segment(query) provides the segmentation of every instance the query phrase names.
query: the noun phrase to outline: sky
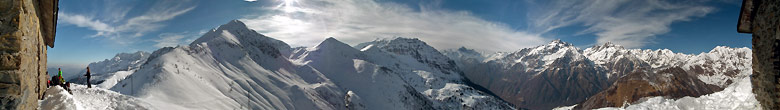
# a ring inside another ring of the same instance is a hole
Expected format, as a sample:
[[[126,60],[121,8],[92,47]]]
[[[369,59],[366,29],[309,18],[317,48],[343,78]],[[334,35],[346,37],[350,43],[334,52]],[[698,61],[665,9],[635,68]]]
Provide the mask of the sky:
[[[235,19],[242,21],[250,28],[264,35],[284,41],[294,47],[304,46],[309,47],[316,45],[327,37],[332,37],[351,45],[374,40],[379,38],[398,37],[417,38],[440,50],[464,47],[487,52],[512,51],[544,44],[556,39],[571,43],[582,49],[608,42],[619,44],[627,48],[650,49],[665,49],[688,54],[697,54],[709,51],[716,46],[743,47],[751,47],[751,34],[736,33],[736,25],[741,4],[741,0],[201,0],[73,0],[60,2],[56,36],[54,48],[49,48],[48,61],[50,67],[67,66],[84,66],[90,63],[112,58],[116,53],[143,51],[152,52],[162,47],[174,47],[180,45],[187,45],[211,29]]]

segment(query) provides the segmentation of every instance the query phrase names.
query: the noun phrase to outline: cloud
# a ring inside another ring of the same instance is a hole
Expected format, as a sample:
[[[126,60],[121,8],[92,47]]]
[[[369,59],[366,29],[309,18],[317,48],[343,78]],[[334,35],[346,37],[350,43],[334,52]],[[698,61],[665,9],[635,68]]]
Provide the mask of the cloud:
[[[152,40],[157,43],[153,46],[160,48],[165,47],[174,47],[180,45],[189,43],[195,40],[195,37],[196,39],[198,35],[202,35],[201,32],[202,34],[205,30],[198,33],[185,32],[179,33],[163,33],[158,35],[158,39]]]
[[[714,11],[713,7],[701,5],[704,1],[675,1],[653,0],[589,0],[581,1],[553,0],[546,3],[534,3],[533,1],[528,5],[529,9],[528,18],[531,32],[536,33],[546,33],[553,30],[568,26],[579,25],[586,26],[585,30],[578,32],[578,34],[593,34],[599,37],[597,39],[598,44],[610,42],[622,45],[628,48],[639,48],[653,43],[652,39],[657,35],[664,34],[670,31],[670,25],[675,22],[683,21],[687,21],[695,17],[701,17]]]
[[[83,15],[73,15],[69,13],[61,12],[58,14],[59,22],[64,23],[72,24],[77,26],[78,27],[82,27],[87,28],[100,32],[115,32],[115,29],[109,25],[101,21],[93,19],[92,17],[88,17]]]
[[[131,32],[133,32],[135,37],[143,35],[146,32],[157,30],[165,26],[159,22],[170,20],[175,17],[190,11],[196,7],[194,6],[186,6],[178,2],[163,0],[153,5],[145,14],[140,16],[134,17],[127,20],[126,24],[118,26],[118,29],[123,30],[128,30]]]
[[[261,33],[284,41],[294,46],[312,46],[317,44],[328,37],[334,37],[347,43],[353,44],[370,41],[377,38],[398,36],[418,38],[439,49],[457,48],[461,46],[490,51],[505,51],[534,46],[548,42],[548,39],[542,37],[538,34],[532,34],[527,32],[515,30],[504,24],[485,20],[465,11],[453,11],[427,7],[421,7],[419,11],[404,5],[384,2],[380,3],[372,0],[308,0],[302,1],[281,3],[276,7],[263,9],[271,12],[252,16],[241,19],[251,28]]]
[[[90,37],[105,37],[110,41],[114,41],[114,43],[123,45],[132,44],[134,40],[128,40],[147,34],[145,33],[156,31],[165,26],[164,22],[190,11],[196,7],[188,5],[189,1],[174,1],[162,0],[154,3],[150,8],[145,10],[145,13],[125,19],[126,15],[132,8],[125,6],[121,3],[113,2],[106,2],[104,8],[107,10],[98,10],[99,14],[95,15],[78,14],[70,12],[65,12],[65,10],[60,10],[58,17],[59,21],[58,23],[68,25],[68,24],[86,28],[96,32]]]

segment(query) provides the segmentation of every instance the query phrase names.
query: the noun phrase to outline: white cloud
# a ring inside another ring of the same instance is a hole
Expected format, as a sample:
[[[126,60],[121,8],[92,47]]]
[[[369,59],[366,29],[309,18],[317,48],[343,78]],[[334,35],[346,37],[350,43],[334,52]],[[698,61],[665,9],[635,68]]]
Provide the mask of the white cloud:
[[[118,26],[118,29],[123,30],[129,30],[134,33],[135,37],[140,36],[147,32],[156,30],[165,26],[159,22],[170,20],[175,17],[190,11],[196,7],[194,6],[186,6],[178,2],[163,0],[154,5],[144,14],[140,16],[134,17],[127,20],[126,24]]]
[[[551,3],[532,3],[528,5],[530,9],[528,13],[530,28],[534,33],[545,33],[563,27],[575,25],[581,25],[586,26],[585,30],[578,32],[578,34],[594,34],[598,36],[597,41],[599,44],[609,42],[617,43],[628,48],[639,48],[653,43],[653,38],[657,35],[664,34],[670,31],[670,25],[675,22],[682,21],[687,21],[694,17],[701,17],[713,11],[714,7],[705,6],[701,5],[703,1],[674,1],[652,0],[588,0],[580,1],[558,0],[546,1]]]
[[[309,0],[289,3],[287,2],[273,8],[265,8],[273,12],[253,16],[242,19],[249,27],[261,33],[284,41],[294,46],[313,46],[328,37],[334,37],[347,43],[353,44],[370,41],[379,37],[390,37],[397,36],[418,38],[439,49],[457,48],[461,46],[490,51],[505,51],[534,46],[548,42],[548,39],[543,38],[538,35],[512,29],[505,24],[487,21],[465,11],[453,11],[421,7],[419,11],[401,4],[387,3],[381,3],[371,0]]]
[[[107,24],[98,20],[94,19],[91,17],[89,17],[81,15],[73,15],[69,13],[61,12],[58,14],[58,18],[61,23],[66,23],[75,25],[79,27],[90,28],[88,29],[94,30],[99,32],[115,32],[115,29]]]
[[[183,32],[181,33],[163,33],[158,35],[158,37],[159,39],[152,40],[157,43],[153,46],[160,48],[165,47],[174,47],[180,45],[189,43],[195,40],[196,37],[203,34],[197,33]]]
[[[174,1],[162,0],[154,3],[149,9],[145,9],[145,13],[126,19],[124,18],[132,8],[128,7],[123,4],[114,2],[107,2],[104,7],[107,10],[97,10],[94,12],[101,12],[98,14],[103,16],[92,16],[84,14],[77,14],[69,12],[65,12],[65,10],[60,10],[58,17],[60,24],[71,24],[80,27],[84,27],[94,31],[96,33],[90,37],[106,37],[109,41],[113,41],[114,43],[124,45],[133,43],[133,40],[127,40],[142,36],[149,32],[156,31],[165,26],[164,22],[190,11],[196,7],[194,6],[189,6],[189,1]]]

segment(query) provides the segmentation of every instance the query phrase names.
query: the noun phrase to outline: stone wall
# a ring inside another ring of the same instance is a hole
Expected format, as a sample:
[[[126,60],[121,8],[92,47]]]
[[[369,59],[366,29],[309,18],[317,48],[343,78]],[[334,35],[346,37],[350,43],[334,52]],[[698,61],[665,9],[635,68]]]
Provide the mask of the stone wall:
[[[780,34],[777,33],[780,32],[780,0],[747,0],[742,3],[751,3],[747,4],[743,4],[743,15],[750,19],[744,21],[749,21],[750,26],[749,33],[753,33],[753,37],[752,41],[753,45],[753,69],[754,71],[752,77],[753,91],[756,95],[756,99],[760,102],[763,108],[769,110],[776,110],[780,109],[780,88],[780,61]],[[750,15],[745,15],[746,11],[752,11]],[[747,5],[748,8],[752,7],[753,9],[745,9]]]
[[[46,73],[47,48],[45,44],[49,42],[53,45],[53,30],[56,26],[50,24],[56,24],[56,3],[54,7],[48,7],[55,12],[43,12],[53,14],[48,16],[54,16],[43,20],[50,25],[47,27],[41,27],[42,21],[39,17],[42,13],[39,11],[53,11],[40,9],[41,3],[46,2],[57,2],[57,0],[0,0],[0,109],[18,109],[25,110],[36,109],[38,105],[36,100],[41,98],[46,87],[45,83],[48,76]],[[50,29],[52,33],[45,35],[41,29]],[[45,40],[45,38],[51,38],[51,40]]]

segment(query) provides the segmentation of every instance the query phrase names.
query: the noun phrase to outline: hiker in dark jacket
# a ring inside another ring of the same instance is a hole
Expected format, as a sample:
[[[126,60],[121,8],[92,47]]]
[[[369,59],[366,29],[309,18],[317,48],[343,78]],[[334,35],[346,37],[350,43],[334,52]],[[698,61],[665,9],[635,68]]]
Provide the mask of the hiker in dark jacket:
[[[91,88],[90,77],[91,79],[91,73],[89,67],[87,67],[86,70],[87,70],[85,75],[83,76],[86,76],[86,80],[88,88]]]

